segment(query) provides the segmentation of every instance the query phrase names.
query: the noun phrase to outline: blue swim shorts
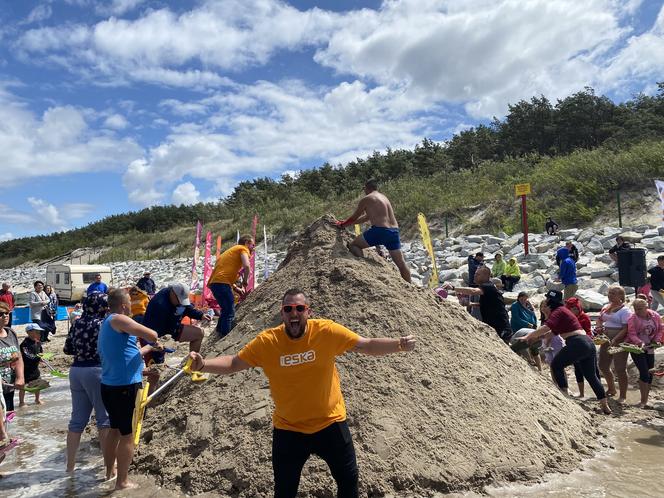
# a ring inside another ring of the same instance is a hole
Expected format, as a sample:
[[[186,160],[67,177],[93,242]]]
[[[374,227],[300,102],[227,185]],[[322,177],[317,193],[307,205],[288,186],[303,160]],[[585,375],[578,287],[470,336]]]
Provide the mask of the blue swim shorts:
[[[399,232],[399,228],[390,228],[373,226],[363,233],[363,237],[370,246],[376,246],[381,245],[385,246],[388,251],[399,250],[401,246],[400,243]]]

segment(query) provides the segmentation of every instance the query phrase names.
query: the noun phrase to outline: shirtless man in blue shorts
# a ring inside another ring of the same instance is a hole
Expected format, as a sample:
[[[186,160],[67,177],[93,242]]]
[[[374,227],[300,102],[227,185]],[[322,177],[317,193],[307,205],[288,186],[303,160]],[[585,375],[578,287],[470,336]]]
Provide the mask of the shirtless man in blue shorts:
[[[344,227],[353,224],[360,224],[367,221],[371,223],[372,227],[353,240],[349,250],[356,256],[362,257],[364,248],[382,245],[386,247],[392,259],[397,266],[403,279],[411,283],[411,275],[401,250],[398,225],[392,207],[388,198],[377,190],[378,185],[376,180],[371,179],[367,181],[364,187],[365,196],[359,201],[357,209],[348,219],[337,222],[337,226]]]

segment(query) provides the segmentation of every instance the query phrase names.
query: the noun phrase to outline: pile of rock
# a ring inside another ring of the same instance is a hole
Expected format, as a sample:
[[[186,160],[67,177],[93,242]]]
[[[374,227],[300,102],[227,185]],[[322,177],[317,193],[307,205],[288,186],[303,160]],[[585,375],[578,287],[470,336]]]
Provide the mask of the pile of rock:
[[[462,285],[467,283],[468,275],[467,266],[468,256],[480,252],[484,252],[486,265],[492,266],[496,252],[502,253],[505,259],[516,257],[522,273],[521,279],[512,293],[504,293],[507,301],[515,299],[518,292],[525,291],[536,300],[549,289],[562,290],[563,286],[558,279],[558,268],[555,262],[555,251],[564,245],[565,241],[573,241],[579,252],[577,271],[579,289],[577,293],[587,310],[598,310],[608,301],[606,297],[609,286],[618,282],[618,270],[613,264],[608,252],[615,243],[616,236],[620,235],[633,246],[645,248],[648,268],[656,265],[656,257],[664,251],[664,227],[654,227],[650,225],[642,225],[629,228],[606,227],[595,229],[566,229],[553,236],[541,233],[528,235],[529,255],[524,254],[523,234],[472,235],[443,239],[435,239],[433,243],[439,281]],[[427,285],[431,277],[431,260],[420,241],[403,244],[405,256],[413,271],[412,275],[415,282],[421,285]],[[634,289],[626,287],[627,294],[634,293]]]
[[[178,281],[187,283],[191,281],[192,269],[192,258],[177,258],[171,259],[140,261],[128,261],[108,263],[112,270],[113,280],[108,284],[124,287],[134,285],[143,275],[144,271],[149,271],[158,288],[162,288],[171,282]],[[0,270],[0,280],[10,282],[13,287],[13,291],[20,294],[31,291],[35,280],[46,280],[46,265],[36,267],[23,267]],[[256,254],[256,281],[260,284],[265,278],[265,269],[267,265],[268,275],[273,273],[285,256],[285,252],[274,251],[268,255],[267,262],[263,254]],[[198,279],[202,282],[204,261],[202,257],[198,260],[197,269]],[[213,255],[212,260],[213,266],[215,259]]]

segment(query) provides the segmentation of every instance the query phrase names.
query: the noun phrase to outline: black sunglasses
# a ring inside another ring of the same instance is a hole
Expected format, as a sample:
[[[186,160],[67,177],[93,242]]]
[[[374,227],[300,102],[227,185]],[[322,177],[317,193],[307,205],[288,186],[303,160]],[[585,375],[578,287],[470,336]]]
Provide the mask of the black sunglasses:
[[[308,309],[308,305],[284,305],[283,304],[282,309],[285,313],[291,313],[294,308],[297,312],[301,313]]]
[[[0,317],[8,317],[10,314],[10,312],[0,312]]]

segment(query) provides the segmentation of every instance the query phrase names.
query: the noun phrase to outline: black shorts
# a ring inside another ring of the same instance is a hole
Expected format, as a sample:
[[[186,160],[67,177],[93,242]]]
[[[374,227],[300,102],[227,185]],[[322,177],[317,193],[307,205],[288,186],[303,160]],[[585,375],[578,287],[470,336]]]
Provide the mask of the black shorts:
[[[132,422],[136,399],[137,392],[142,387],[140,382],[135,384],[120,386],[110,386],[101,384],[101,392],[102,400],[108,414],[111,428],[119,430],[121,435],[125,436],[133,433],[133,426]]]

